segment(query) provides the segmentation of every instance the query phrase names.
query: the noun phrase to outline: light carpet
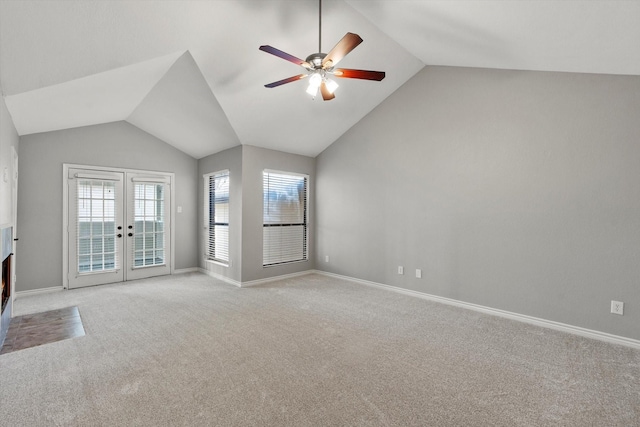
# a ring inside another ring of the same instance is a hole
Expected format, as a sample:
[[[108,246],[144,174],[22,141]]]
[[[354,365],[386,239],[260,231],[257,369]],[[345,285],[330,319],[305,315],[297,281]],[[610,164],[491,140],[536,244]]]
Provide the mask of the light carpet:
[[[15,426],[65,425],[312,426],[640,426],[640,351],[323,276],[310,275],[248,288],[236,288],[197,272],[104,286],[21,297],[15,301],[15,316],[77,305],[85,327],[86,336],[53,343],[0,356],[0,425]]]

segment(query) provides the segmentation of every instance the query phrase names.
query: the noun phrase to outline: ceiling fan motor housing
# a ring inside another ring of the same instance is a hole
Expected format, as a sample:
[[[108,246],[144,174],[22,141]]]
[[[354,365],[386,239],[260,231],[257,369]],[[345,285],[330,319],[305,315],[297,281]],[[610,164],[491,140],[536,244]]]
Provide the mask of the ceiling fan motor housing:
[[[328,55],[324,53],[315,53],[308,56],[305,61],[309,64],[310,64],[312,68],[317,69],[321,69],[322,67],[322,63],[323,59]]]

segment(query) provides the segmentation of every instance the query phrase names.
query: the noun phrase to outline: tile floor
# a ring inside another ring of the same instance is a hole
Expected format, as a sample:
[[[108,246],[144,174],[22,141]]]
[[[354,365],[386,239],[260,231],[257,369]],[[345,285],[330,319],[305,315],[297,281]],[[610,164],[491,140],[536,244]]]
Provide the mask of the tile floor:
[[[84,329],[77,306],[76,306],[40,313],[19,316],[12,318],[7,333],[4,344],[0,350],[0,354],[4,354],[28,348],[63,340],[71,338],[80,337],[85,335]]]

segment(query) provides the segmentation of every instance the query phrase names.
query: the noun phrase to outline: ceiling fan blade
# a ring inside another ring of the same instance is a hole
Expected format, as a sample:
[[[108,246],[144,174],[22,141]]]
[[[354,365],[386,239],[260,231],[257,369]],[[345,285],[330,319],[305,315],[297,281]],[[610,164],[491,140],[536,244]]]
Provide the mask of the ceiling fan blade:
[[[308,74],[301,74],[299,75],[290,77],[285,79],[270,83],[265,85],[265,87],[269,88],[273,88],[284,84],[292,82],[308,77]]]
[[[321,84],[321,88],[320,88],[322,96],[324,101],[328,101],[334,99],[335,97],[335,95],[328,90],[324,81]]]
[[[309,69],[311,68],[309,64],[305,61],[273,47],[268,45],[263,45],[258,48],[263,51],[279,57],[286,60]]]
[[[358,34],[350,33],[348,32],[333,48],[327,55],[324,59],[322,63],[323,68],[330,68],[334,66],[343,58],[363,41]]]
[[[344,78],[350,78],[370,80],[380,81],[385,78],[385,72],[379,71],[364,70],[346,69],[334,69],[334,76]]]

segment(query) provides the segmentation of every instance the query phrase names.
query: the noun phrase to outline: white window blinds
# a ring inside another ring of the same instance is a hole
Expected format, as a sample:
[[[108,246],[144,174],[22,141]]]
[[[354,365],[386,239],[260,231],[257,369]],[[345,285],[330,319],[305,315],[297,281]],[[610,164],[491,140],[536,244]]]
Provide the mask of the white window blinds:
[[[211,260],[228,263],[229,259],[229,171],[228,170],[205,175],[206,211],[205,219],[206,241],[206,257]]]
[[[142,182],[138,179],[133,179],[133,217],[130,223],[134,224],[134,245],[131,254],[134,268],[161,265],[165,265],[166,261],[165,216],[165,183]]]
[[[112,271],[120,269],[119,251],[117,246],[121,243],[116,239],[116,234],[122,234],[116,230],[116,180],[112,179],[107,180],[78,178],[76,200],[77,226],[77,273],[84,273]]]
[[[307,247],[307,206],[308,180],[307,176],[268,171],[263,171],[263,266],[268,266],[299,261],[308,260]]]

